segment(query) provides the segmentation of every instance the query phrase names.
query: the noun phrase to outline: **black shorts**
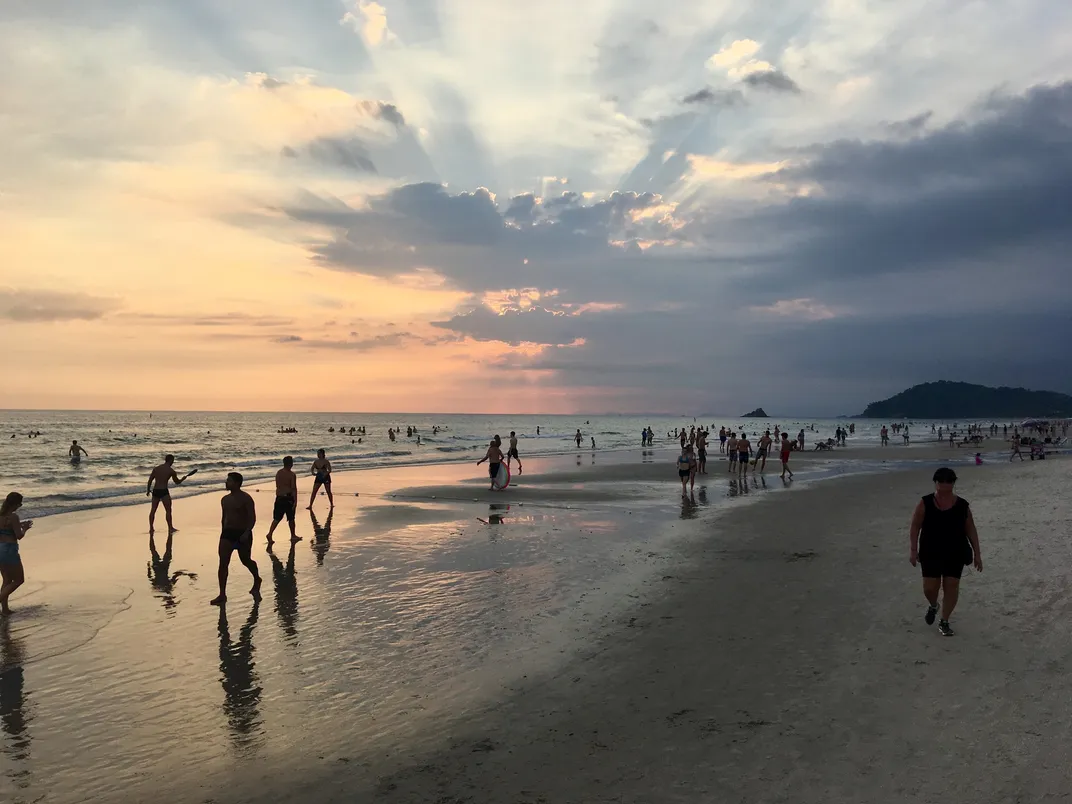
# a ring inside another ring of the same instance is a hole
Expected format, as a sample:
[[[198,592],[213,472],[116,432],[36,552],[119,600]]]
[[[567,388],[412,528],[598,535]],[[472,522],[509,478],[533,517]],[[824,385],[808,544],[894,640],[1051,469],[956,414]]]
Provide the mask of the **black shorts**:
[[[920,560],[920,564],[923,578],[952,578],[961,579],[964,568],[963,560],[950,557],[942,558],[941,557],[934,559]]]
[[[679,470],[679,477],[683,479],[689,477],[691,473],[690,470],[685,469],[687,470]]]
[[[296,501],[291,496],[277,496],[275,500],[273,515],[273,520],[277,522],[282,520],[285,516],[292,524],[295,520]]]
[[[698,452],[698,456],[700,461],[706,461],[707,455],[706,449],[700,449]]]
[[[331,478],[330,474],[318,473],[315,477],[315,483],[322,485],[326,487],[330,487],[331,483]]]
[[[507,453],[507,457],[517,459],[518,461],[520,460],[518,452],[516,448],[510,448]]]
[[[489,474],[492,479],[494,479],[497,477],[501,463],[489,463]]]
[[[170,498],[169,490],[165,488],[163,489],[154,488],[152,491],[152,498],[155,500],[160,500]]]

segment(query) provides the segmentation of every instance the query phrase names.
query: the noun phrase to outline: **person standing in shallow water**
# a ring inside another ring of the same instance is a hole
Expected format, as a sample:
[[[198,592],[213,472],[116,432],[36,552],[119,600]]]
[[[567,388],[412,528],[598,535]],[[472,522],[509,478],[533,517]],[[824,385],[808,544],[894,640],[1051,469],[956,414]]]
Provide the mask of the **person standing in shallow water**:
[[[211,601],[211,605],[223,606],[226,602],[226,588],[232,552],[238,551],[240,562],[249,570],[254,580],[250,593],[256,600],[260,600],[261,580],[257,565],[251,557],[253,535],[252,530],[256,523],[255,503],[249,494],[241,490],[243,476],[235,471],[227,474],[226,487],[229,493],[222,498],[221,505],[222,511],[218,577],[219,583],[219,596]]]
[[[332,467],[326,456],[326,451],[322,448],[317,451],[317,459],[312,463],[310,472],[315,475],[313,488],[307,510],[312,510],[317,495],[322,485],[329,500],[329,507],[333,509],[334,505],[331,487],[331,477]]]
[[[939,609],[938,596],[942,592],[941,614],[938,629],[943,636],[954,636],[949,621],[958,601],[960,581],[964,566],[971,565],[980,573],[983,569],[978,535],[968,501],[956,495],[954,489],[957,478],[953,469],[943,467],[934,472],[935,493],[924,496],[917,504],[912,515],[910,530],[910,562],[912,566],[921,565],[924,593],[929,605],[924,620],[929,625],[933,624]]]
[[[0,507],[0,579],[0,615],[7,616],[12,613],[8,605],[9,596],[24,583],[25,578],[19,550],[19,542],[33,525],[32,520],[20,521],[17,512],[23,502],[23,496],[17,492],[10,492]]]

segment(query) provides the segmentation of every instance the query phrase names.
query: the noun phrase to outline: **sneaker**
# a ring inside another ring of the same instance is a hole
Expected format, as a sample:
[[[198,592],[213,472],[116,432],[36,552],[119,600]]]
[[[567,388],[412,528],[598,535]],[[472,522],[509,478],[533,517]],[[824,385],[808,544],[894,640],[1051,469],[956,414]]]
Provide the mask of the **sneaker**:
[[[939,623],[938,630],[941,635],[950,637],[954,635],[954,632],[951,628],[947,620],[941,620]]]
[[[933,625],[935,621],[936,615],[938,610],[938,606],[929,606],[925,616],[925,621],[927,625]]]

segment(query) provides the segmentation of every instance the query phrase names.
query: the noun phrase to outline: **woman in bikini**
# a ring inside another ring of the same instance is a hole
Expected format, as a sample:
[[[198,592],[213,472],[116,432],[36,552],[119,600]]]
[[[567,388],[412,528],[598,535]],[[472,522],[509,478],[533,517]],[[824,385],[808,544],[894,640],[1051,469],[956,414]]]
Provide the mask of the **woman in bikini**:
[[[10,492],[0,507],[0,575],[2,579],[0,586],[0,615],[5,616],[12,614],[7,602],[10,595],[25,582],[24,571],[19,552],[19,542],[34,523],[30,519],[22,523],[16,513],[23,503],[23,496],[16,492]]]

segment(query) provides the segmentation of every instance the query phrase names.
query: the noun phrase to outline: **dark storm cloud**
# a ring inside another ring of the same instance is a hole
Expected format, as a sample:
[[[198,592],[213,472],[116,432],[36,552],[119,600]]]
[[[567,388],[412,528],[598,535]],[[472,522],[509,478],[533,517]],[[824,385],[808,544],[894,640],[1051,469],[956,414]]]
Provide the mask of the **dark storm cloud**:
[[[928,110],[904,120],[894,121],[885,124],[888,130],[897,135],[906,136],[916,135],[924,129],[933,116],[933,111]]]
[[[581,324],[578,317],[537,308],[526,310],[512,310],[498,314],[485,307],[479,307],[465,313],[457,315],[446,321],[433,322],[434,326],[467,336],[479,341],[497,341],[516,346],[522,343],[531,343],[561,345],[569,344],[582,337],[587,328]]]
[[[783,72],[778,70],[768,70],[748,74],[742,79],[743,83],[752,88],[769,90],[779,92],[798,94],[802,91],[797,83]]]
[[[738,90],[716,90],[706,87],[683,97],[682,102],[686,104],[704,104],[725,107],[744,105],[744,95]]]
[[[0,294],[0,321],[23,323],[32,323],[97,320],[118,307],[119,303],[115,300],[79,293],[72,293],[56,291],[3,288]]]

